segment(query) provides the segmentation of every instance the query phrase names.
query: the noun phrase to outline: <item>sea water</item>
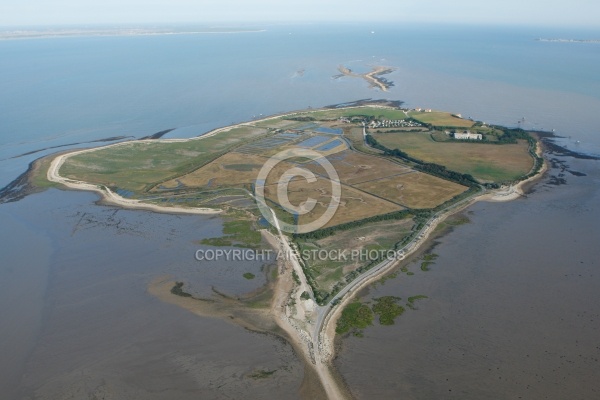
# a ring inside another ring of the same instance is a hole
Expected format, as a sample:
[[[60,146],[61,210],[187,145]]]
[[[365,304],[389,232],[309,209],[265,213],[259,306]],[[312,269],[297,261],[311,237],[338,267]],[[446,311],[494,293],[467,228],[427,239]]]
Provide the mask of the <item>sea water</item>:
[[[118,136],[138,138],[166,129],[177,128],[165,137],[194,137],[217,127],[274,113],[368,98],[404,100],[407,106],[447,110],[490,123],[557,131],[563,144],[574,150],[600,154],[600,83],[595,73],[600,65],[600,44],[537,42],[538,37],[597,38],[600,33],[573,30],[370,24],[326,26],[269,26],[265,32],[228,34],[127,37],[93,37],[0,41],[0,187],[19,176],[35,158],[60,149],[98,145],[85,142]],[[154,300],[145,291],[149,280],[163,273],[182,279],[191,276],[209,286],[236,292],[256,288],[241,278],[246,266],[230,266],[217,271],[194,263],[195,240],[219,234],[220,221],[213,218],[157,215],[141,211],[126,211],[94,205],[96,195],[52,190],[0,207],[2,245],[2,283],[0,341],[11,357],[3,359],[2,391],[15,398],[36,394],[46,398],[99,387],[107,393],[130,393],[139,398],[180,398],[197,393],[257,397],[279,392],[281,398],[296,394],[302,377],[301,365],[288,347],[214,320],[203,319]],[[533,386],[538,394],[554,394],[539,388],[548,380],[568,379],[572,388],[579,372],[595,366],[589,340],[597,329],[595,254],[598,179],[597,162],[566,160],[588,176],[568,176],[567,185],[541,187],[531,196],[513,203],[475,205],[471,222],[442,239],[437,266],[409,281],[406,276],[388,282],[383,293],[401,296],[426,293],[431,299],[398,320],[396,327],[370,327],[364,339],[345,340],[337,364],[358,397],[407,395],[416,398],[453,391],[474,397],[491,393],[521,394]],[[371,89],[361,78],[333,78],[340,63],[363,73],[376,64],[397,67],[387,78],[396,83],[387,94]],[[272,381],[242,379],[256,369],[277,370]],[[522,355],[532,335],[539,339],[529,358],[548,367],[535,369]],[[379,358],[390,372],[371,380]],[[581,331],[581,343],[569,341],[573,331]],[[518,261],[502,258],[502,254],[519,255]],[[520,324],[510,329],[512,317]],[[582,266],[574,261],[580,253]]]

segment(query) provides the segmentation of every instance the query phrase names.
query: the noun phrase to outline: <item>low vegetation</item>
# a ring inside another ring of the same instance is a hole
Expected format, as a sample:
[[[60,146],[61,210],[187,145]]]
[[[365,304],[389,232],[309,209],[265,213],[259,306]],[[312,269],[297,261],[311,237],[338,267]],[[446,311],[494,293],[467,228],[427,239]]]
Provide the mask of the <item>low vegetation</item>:
[[[350,332],[356,336],[362,336],[362,329],[366,328],[367,326],[372,325],[374,317],[373,312],[368,305],[359,302],[355,302],[350,304],[343,310],[341,315],[337,322],[336,333],[343,334]]]
[[[429,271],[429,266],[435,264],[435,260],[437,259],[438,255],[433,253],[428,253],[422,257],[421,266],[422,267],[420,267],[422,271]]]
[[[382,325],[393,325],[396,317],[402,315],[405,310],[404,307],[397,304],[401,299],[401,298],[393,296],[385,296],[378,298],[374,299],[375,303],[372,308],[373,312],[379,316],[379,323]]]
[[[249,377],[256,380],[260,379],[264,379],[268,378],[274,374],[278,370],[258,370],[249,375]]]
[[[259,231],[255,227],[255,222],[248,215],[241,213],[237,213],[237,215],[230,215],[225,221],[223,225],[223,236],[215,238],[203,238],[199,243],[204,245],[217,246],[231,246],[255,249],[260,247],[262,237]],[[240,219],[233,219],[234,216]]]
[[[428,298],[428,296],[422,295],[416,295],[408,298],[408,301],[407,306],[410,308],[414,310],[416,309],[415,304],[416,301],[426,299]]]
[[[182,290],[184,283],[182,282],[176,282],[172,289],[171,288],[171,293],[178,296],[185,297],[193,297],[191,294],[186,292]]]

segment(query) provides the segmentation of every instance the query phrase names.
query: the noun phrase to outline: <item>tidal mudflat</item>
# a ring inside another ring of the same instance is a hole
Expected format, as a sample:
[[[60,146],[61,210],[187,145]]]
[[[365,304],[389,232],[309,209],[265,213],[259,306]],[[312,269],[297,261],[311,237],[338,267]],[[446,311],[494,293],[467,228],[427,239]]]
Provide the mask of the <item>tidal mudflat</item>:
[[[344,338],[336,364],[356,398],[398,398],[415,399],[432,398],[463,399],[500,398],[595,398],[600,390],[600,348],[597,341],[600,325],[598,286],[600,282],[600,250],[597,245],[600,234],[600,189],[600,162],[550,156],[552,167],[526,198],[506,203],[476,203],[463,214],[471,221],[453,228],[452,232],[438,239],[428,251],[439,255],[428,271],[422,271],[418,261],[407,265],[412,277],[403,273],[370,290],[362,298],[363,302],[387,295],[400,296],[405,301],[410,296],[425,294],[428,298],[418,302],[416,310],[408,310],[390,327],[376,324],[364,330],[364,338]],[[370,365],[369,374],[360,365]]]
[[[94,205],[95,194],[51,190],[22,200],[11,216],[22,222],[35,221],[35,232],[13,231],[14,248],[46,259],[32,260],[26,274],[32,290],[22,290],[11,295],[12,312],[3,314],[2,344],[13,346],[15,360],[27,359],[24,363],[18,363],[5,387],[9,397],[50,399],[87,393],[102,398],[160,399],[181,398],[240,398],[289,397],[302,383],[303,367],[288,344],[269,336],[250,332],[230,323],[212,318],[202,318],[178,307],[160,301],[145,291],[148,284],[159,275],[170,275],[193,281],[196,294],[211,293],[213,287],[232,296],[251,291],[264,284],[261,263],[223,264],[218,267],[198,263],[194,258],[198,240],[220,232],[222,221],[215,217],[169,215]],[[4,284],[15,284],[24,279],[17,274],[28,258],[21,255],[12,270],[3,264]],[[11,334],[9,327],[19,325],[19,335]],[[250,281],[242,276],[248,271],[257,277]],[[45,230],[53,232],[50,240],[45,234]],[[10,203],[4,210],[12,211]]]

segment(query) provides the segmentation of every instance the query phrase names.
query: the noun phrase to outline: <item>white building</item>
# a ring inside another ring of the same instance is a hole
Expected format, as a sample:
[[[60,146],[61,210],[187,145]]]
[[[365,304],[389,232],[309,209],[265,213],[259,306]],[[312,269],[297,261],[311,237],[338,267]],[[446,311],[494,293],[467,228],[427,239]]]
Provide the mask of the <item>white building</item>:
[[[465,131],[460,133],[458,132],[454,133],[454,137],[455,139],[466,140],[482,140],[482,134],[476,133],[472,133],[468,131]]]

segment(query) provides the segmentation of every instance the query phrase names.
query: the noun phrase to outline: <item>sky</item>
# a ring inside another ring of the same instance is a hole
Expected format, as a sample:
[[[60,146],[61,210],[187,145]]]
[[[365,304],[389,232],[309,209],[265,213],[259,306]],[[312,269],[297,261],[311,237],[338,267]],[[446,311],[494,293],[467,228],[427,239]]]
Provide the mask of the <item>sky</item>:
[[[77,24],[140,24],[211,23],[217,24],[232,23],[315,22],[442,22],[449,23],[531,25],[600,28],[600,1],[595,0],[381,0],[179,0],[0,0],[0,26],[23,26]]]

